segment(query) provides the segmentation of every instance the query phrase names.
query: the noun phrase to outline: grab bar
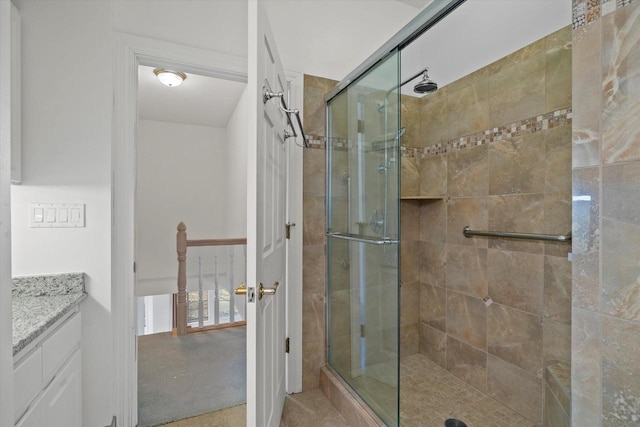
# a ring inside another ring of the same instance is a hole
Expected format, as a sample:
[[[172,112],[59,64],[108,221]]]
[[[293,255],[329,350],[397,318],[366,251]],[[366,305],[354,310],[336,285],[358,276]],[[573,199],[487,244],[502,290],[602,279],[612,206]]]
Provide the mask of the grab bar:
[[[385,238],[381,239],[377,238],[364,236],[348,233],[330,232],[325,233],[328,237],[332,237],[345,240],[371,244],[378,245],[396,244],[400,241]]]
[[[550,241],[570,243],[572,239],[571,232],[570,232],[565,235],[555,235],[543,234],[525,233],[511,232],[489,231],[472,230],[468,225],[463,228],[463,235],[468,238],[474,236],[498,237],[509,238]]]
[[[284,92],[273,92],[269,91],[265,86],[263,89],[263,104],[273,98],[280,98],[280,103],[279,107],[287,116],[287,120],[290,127],[293,133],[291,135],[285,130],[285,139],[292,137],[297,137],[298,135],[296,132],[291,119],[291,114],[295,114],[300,132],[303,139],[305,149],[308,148],[308,143],[306,135],[305,135],[300,117],[300,113],[298,109],[289,109],[284,98]]]

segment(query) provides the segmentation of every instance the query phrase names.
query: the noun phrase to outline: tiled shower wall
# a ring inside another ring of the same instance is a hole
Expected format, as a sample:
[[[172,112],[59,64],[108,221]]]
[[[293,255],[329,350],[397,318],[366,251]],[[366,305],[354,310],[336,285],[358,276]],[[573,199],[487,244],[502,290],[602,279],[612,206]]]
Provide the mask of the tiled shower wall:
[[[572,246],[566,244],[464,237],[461,231],[466,224],[475,229],[557,234],[566,234],[571,228],[571,29],[567,27],[420,99],[403,99],[402,123],[407,129],[403,139],[402,184],[403,197],[434,196],[440,200],[402,200],[402,277],[403,343],[418,343],[419,348],[404,348],[403,356],[417,350],[472,385],[536,423],[543,422],[544,374],[546,366],[570,362],[571,318],[571,265],[567,258]],[[410,338],[410,334],[419,334],[419,340]],[[494,303],[484,304],[489,297]]]
[[[640,425],[640,226],[640,94],[640,2],[625,0],[582,0],[574,2],[574,61],[573,186],[573,230],[574,234],[572,356],[572,422],[574,426],[603,427]]]
[[[326,363],[326,344],[325,307],[326,285],[325,230],[326,226],[325,211],[325,181],[326,177],[325,154],[325,108],[324,97],[338,82],[327,79],[304,75],[304,122],[305,132],[310,140],[311,148],[303,150],[303,391],[319,387],[320,370]]]

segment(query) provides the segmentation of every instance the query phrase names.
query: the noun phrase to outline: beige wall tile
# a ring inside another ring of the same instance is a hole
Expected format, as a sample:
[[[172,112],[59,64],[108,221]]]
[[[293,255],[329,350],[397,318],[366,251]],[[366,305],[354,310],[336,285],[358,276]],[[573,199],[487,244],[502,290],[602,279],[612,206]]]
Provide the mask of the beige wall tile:
[[[424,158],[419,160],[420,190],[419,194],[423,196],[443,196],[447,194],[447,157],[442,155]]]
[[[602,208],[602,250],[607,256],[602,258],[602,271],[604,279],[602,285],[602,308],[605,313],[632,320],[640,320],[640,285],[638,279],[640,275],[640,266],[637,261],[640,257],[640,218],[638,214],[640,207],[640,199],[629,195],[637,194],[640,189],[640,161],[626,164],[604,167],[602,171],[602,189],[603,193]]]
[[[601,67],[597,65],[601,63],[601,21],[599,20],[574,31],[574,36],[572,57],[573,113],[573,167],[580,167],[598,165],[600,160],[600,133],[602,110],[602,88]]]
[[[320,387],[319,385],[320,368],[325,365],[325,341],[313,341],[309,342],[303,342],[302,379],[302,387],[304,391]]]
[[[420,313],[419,318],[420,322],[426,323],[430,326],[443,332],[446,332],[446,290],[436,286],[422,283],[420,286]]]
[[[572,161],[571,126],[566,126],[555,128],[544,131],[545,143],[545,184],[544,193],[561,192],[567,192],[571,191],[571,169]]]
[[[546,37],[546,59],[545,63],[546,69],[546,86],[545,90],[546,98],[546,111],[552,111],[571,106],[572,84],[572,71],[571,26],[567,26],[551,35]]]
[[[468,246],[448,244],[447,247],[447,289],[458,292],[481,299],[488,295],[487,272],[487,249]]]
[[[564,410],[562,406],[549,387],[545,385],[544,398],[544,414],[543,427],[571,427],[569,416]]]
[[[414,147],[418,145],[418,142],[421,136],[420,133],[421,118],[420,114],[421,108],[421,99],[411,96],[401,95],[401,127],[405,127],[405,132],[401,139],[401,145],[404,146]]]
[[[601,297],[602,311],[611,315],[631,320],[640,320],[640,286],[639,282],[640,266],[637,261],[640,257],[640,227],[608,219],[602,219],[602,274],[603,278],[601,290]]]
[[[417,325],[420,319],[420,299],[421,285],[416,282],[411,283],[402,283],[400,288],[401,300],[401,317],[400,321],[401,325],[406,325],[415,324]]]
[[[325,197],[326,158],[325,154],[326,154],[325,150],[308,149],[303,151],[303,195],[310,196]]]
[[[444,141],[449,137],[449,122],[447,114],[448,109],[447,106],[448,100],[445,91],[438,90],[435,94],[439,94],[436,97],[426,96],[421,99],[429,100],[423,104],[421,108],[420,121],[420,134],[415,142],[417,147],[428,147]]]
[[[447,335],[439,330],[435,329],[424,323],[420,323],[420,353],[424,354],[431,360],[444,368],[446,367],[446,341]]]
[[[487,364],[487,390],[489,395],[535,423],[542,423],[542,380],[536,376],[526,372],[519,368],[489,354]]]
[[[544,256],[544,316],[553,320],[564,323],[570,324],[571,320],[571,305],[572,269],[571,262],[563,257]]]
[[[400,244],[400,251],[401,255],[400,260],[400,276],[403,283],[419,282],[420,278],[422,258],[422,243],[418,241],[406,241],[402,240]]]
[[[494,127],[508,124],[524,118],[531,117],[545,112],[545,53],[543,51],[489,76],[490,110],[490,122]],[[544,50],[544,39],[533,44],[541,44]]]
[[[325,288],[326,263],[325,254],[325,245],[307,245],[303,247],[303,292],[311,294],[315,293],[324,294]]]
[[[488,147],[486,145],[455,151],[447,154],[447,185],[448,195],[452,197],[475,196],[484,196],[488,195],[489,188],[488,177]]]
[[[420,253],[421,259],[420,282],[442,287],[446,286],[446,244],[425,241],[420,244],[421,248]]]
[[[419,325],[417,322],[412,324],[406,324],[400,326],[400,357],[406,357],[415,354],[419,352],[420,335],[419,330]]]
[[[303,317],[303,342],[310,341],[325,341],[325,298],[324,294],[303,294],[303,313],[306,313]]]
[[[572,235],[572,249],[574,254],[579,254],[598,253],[600,245],[599,237],[600,235],[599,223],[600,217],[600,169],[595,167],[573,169]]]
[[[401,239],[404,241],[413,241],[420,240],[421,224],[421,204],[419,201],[409,200],[404,200],[400,202],[401,225]]]
[[[490,127],[489,116],[489,87],[488,80],[484,79],[455,91],[449,90],[447,104],[447,118],[449,134],[449,138],[466,135],[485,130]]]
[[[487,81],[490,74],[490,66],[486,66],[475,71],[455,81],[448,84],[446,88],[449,92],[447,93],[454,93],[473,84],[478,83],[483,81]]]
[[[545,188],[545,136],[543,132],[537,132],[532,134],[528,134],[505,141],[500,141],[489,144],[489,195],[532,193],[543,193]]]
[[[350,336],[352,331],[351,322],[352,303],[350,290],[342,290],[338,291],[334,291],[330,293],[331,309],[331,316],[328,320],[329,328],[329,332],[331,335],[331,339],[344,336]],[[306,319],[311,318],[316,314],[312,312],[308,314],[305,309],[304,314],[304,324],[311,322]],[[321,336],[310,336],[306,338],[303,335],[303,340],[316,340],[321,338]],[[307,329],[311,332],[317,327],[312,322]]]
[[[538,373],[542,366],[542,342],[543,336],[542,317],[528,313],[498,304],[492,304],[487,310],[487,349],[488,353],[519,367],[532,374]]]
[[[456,292],[447,291],[447,331],[448,335],[452,336],[480,350],[485,350],[487,343],[487,312],[486,307],[482,300],[464,295]]]
[[[637,47],[640,42],[640,19],[637,5],[632,4],[602,18],[602,62],[603,66],[602,99],[602,141],[603,163],[612,163],[640,159],[640,144],[637,143],[640,138],[640,103],[636,102],[640,94],[640,75],[637,71],[640,67],[640,51]]]
[[[471,197],[467,198],[453,198],[447,201],[447,244],[469,245],[483,248],[487,247],[487,238],[468,238],[463,235],[463,228],[469,225],[472,229],[487,230],[489,214],[488,208],[489,198],[485,197]]]
[[[601,410],[602,394],[601,350],[602,334],[602,319],[600,315],[574,307],[572,315],[572,333],[571,362],[572,374],[571,380],[572,388],[572,409],[571,418],[573,425],[581,425],[598,427],[602,425],[601,420],[602,414]]]
[[[543,227],[544,233],[559,235],[564,235],[571,231],[572,227],[572,197],[571,192],[562,192],[558,193],[548,193],[544,195],[544,216]],[[564,242],[545,242],[545,254],[562,257],[566,257],[571,250],[571,244]]]
[[[324,97],[338,82],[316,76],[304,75],[304,103],[303,116],[305,132],[309,135],[321,136],[325,136],[325,108]]]
[[[504,251],[489,249],[488,254],[488,265],[489,295],[495,302],[535,314],[541,315],[543,311],[544,284],[544,257],[541,255],[517,252]]]
[[[476,349],[462,342],[451,337],[447,338],[447,348],[446,369],[483,392],[486,388],[486,380],[487,376],[486,363],[487,356],[485,352]]]
[[[319,197],[303,196],[303,212],[304,216],[303,233],[303,245],[324,245],[325,241],[325,231],[326,226],[325,215],[325,197]]]
[[[602,404],[603,426],[619,427],[637,424],[640,420],[640,375],[640,365],[637,361],[640,353],[640,324],[605,316],[602,325],[603,342],[602,351],[602,384],[603,400]]]
[[[544,194],[520,194],[518,195],[492,196],[489,200],[489,215],[488,226],[490,230],[530,233],[547,233],[547,230],[541,230],[544,220]],[[537,241],[530,241],[515,239],[507,239],[491,238],[488,243],[490,248],[537,253],[542,253],[544,249],[544,243]]]
[[[401,162],[401,195],[404,197],[418,196],[420,193],[420,187],[421,173],[418,167],[419,160],[415,158],[402,157]]]
[[[424,201],[420,203],[421,208],[420,221],[421,228],[420,233],[420,240],[445,243],[447,236],[447,204],[445,200],[437,200],[435,201]]]
[[[571,360],[571,325],[554,321],[545,317],[543,327],[544,366],[552,365],[560,362],[570,364]]]
[[[512,67],[525,63],[532,58],[536,57],[545,53],[547,46],[547,39],[542,38],[521,49],[498,60],[488,66],[490,75],[497,74]]]

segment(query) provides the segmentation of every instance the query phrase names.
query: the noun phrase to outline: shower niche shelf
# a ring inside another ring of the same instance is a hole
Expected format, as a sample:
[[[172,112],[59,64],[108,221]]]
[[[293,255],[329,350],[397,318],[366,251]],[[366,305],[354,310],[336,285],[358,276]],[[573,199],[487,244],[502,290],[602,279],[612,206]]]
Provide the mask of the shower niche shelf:
[[[424,195],[422,196],[401,196],[401,200],[407,200],[426,201],[432,201],[443,200],[444,197],[440,195]]]

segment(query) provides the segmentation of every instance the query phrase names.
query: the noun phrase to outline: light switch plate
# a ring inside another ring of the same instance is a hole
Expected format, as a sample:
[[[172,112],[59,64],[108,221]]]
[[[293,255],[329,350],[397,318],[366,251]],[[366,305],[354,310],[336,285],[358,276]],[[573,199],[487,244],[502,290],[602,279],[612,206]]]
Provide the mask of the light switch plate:
[[[85,203],[31,203],[29,206],[29,226],[32,228],[80,228],[85,227]]]

